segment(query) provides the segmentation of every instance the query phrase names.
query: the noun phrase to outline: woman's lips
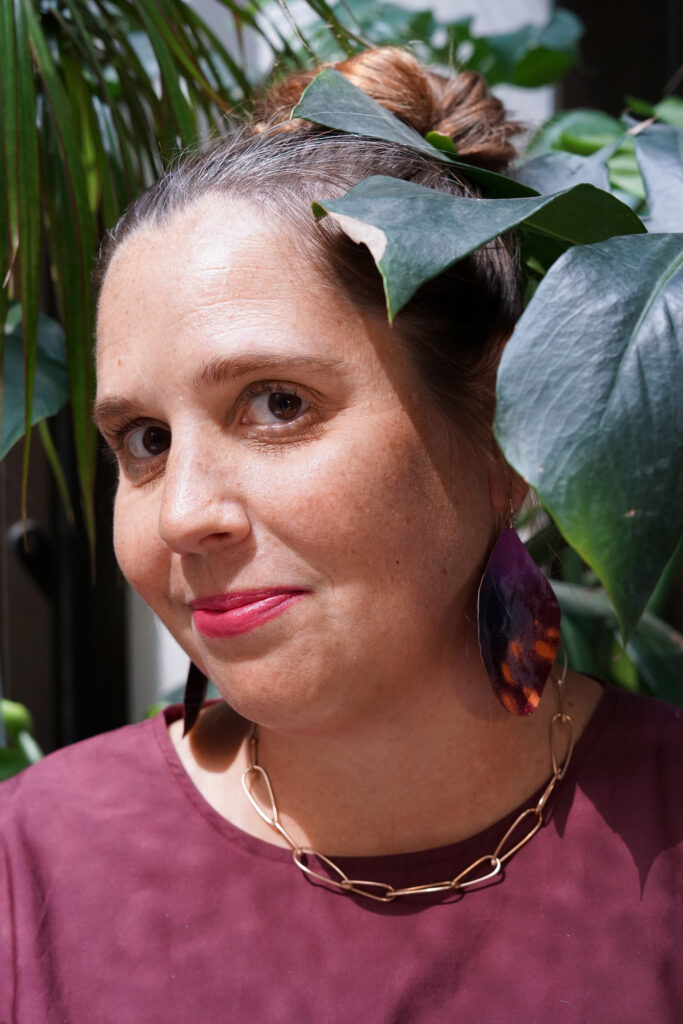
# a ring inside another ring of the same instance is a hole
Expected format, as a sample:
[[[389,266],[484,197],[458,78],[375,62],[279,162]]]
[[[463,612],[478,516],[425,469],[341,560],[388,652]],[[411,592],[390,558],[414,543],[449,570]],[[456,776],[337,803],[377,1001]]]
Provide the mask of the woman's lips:
[[[281,614],[293,603],[307,592],[302,590],[286,589],[278,588],[244,592],[235,592],[203,598],[190,602],[193,612],[193,621],[198,632],[207,638],[220,638],[236,636],[248,632]]]

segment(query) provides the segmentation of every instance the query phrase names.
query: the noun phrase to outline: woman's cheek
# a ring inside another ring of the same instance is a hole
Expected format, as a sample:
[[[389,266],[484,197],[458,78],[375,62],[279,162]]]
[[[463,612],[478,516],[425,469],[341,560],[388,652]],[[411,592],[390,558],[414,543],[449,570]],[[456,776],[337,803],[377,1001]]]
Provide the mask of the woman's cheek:
[[[154,607],[158,600],[157,592],[164,584],[159,575],[162,563],[166,559],[168,552],[159,535],[153,513],[144,502],[135,501],[133,495],[126,494],[120,486],[115,500],[113,540],[115,554],[120,568],[129,583],[143,598],[146,602]]]
[[[295,472],[283,468],[276,486],[262,487],[256,506],[264,510],[263,525],[284,540],[292,542],[295,549],[313,562],[322,557],[325,567],[339,566],[345,576],[367,571],[366,566],[373,564],[384,572],[395,570],[412,553],[416,557],[416,536],[424,537],[426,527],[433,533],[435,516],[447,531],[451,529],[452,507],[420,437],[406,428],[404,419],[400,429],[388,431],[382,443],[370,445],[360,439],[346,438],[338,445],[331,445],[324,452],[320,449],[298,462]]]

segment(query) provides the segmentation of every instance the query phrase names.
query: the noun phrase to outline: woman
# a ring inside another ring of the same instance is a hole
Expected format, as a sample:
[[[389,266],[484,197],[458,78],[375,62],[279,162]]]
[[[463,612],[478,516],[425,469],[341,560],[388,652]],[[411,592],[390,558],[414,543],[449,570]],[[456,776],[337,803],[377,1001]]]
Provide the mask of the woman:
[[[366,251],[310,215],[310,200],[337,194],[374,172],[402,177],[457,194],[476,194],[445,165],[398,146],[333,134],[284,118],[306,81],[295,77],[269,97],[254,130],[172,171],[126,213],[103,254],[98,326],[98,425],[120,464],[114,541],[122,571],[226,698],[182,719],[182,709],[60,752],[5,787],[2,827],[4,857],[2,1021],[513,1021],[679,1021],[683,999],[679,962],[682,814],[676,790],[682,750],[679,713],[553,666],[548,686],[492,690],[477,638],[477,592],[491,552],[511,543],[508,521],[527,491],[495,448],[490,429],[496,361],[521,307],[521,282],[513,240],[498,241],[428,285],[389,327],[379,281]],[[476,75],[441,80],[400,50],[370,51],[341,65],[343,73],[424,133],[432,128],[452,137],[461,156],[499,170],[510,158],[512,126]]]

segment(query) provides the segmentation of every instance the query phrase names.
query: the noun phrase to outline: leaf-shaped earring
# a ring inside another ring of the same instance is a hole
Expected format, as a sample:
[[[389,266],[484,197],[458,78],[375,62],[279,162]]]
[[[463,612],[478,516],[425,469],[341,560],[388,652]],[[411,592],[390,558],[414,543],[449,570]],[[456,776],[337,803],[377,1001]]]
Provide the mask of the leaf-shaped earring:
[[[187,735],[195,723],[198,717],[207,693],[208,679],[191,661],[189,668],[184,694],[184,727],[183,736]]]
[[[480,654],[497,698],[509,712],[519,715],[530,715],[540,702],[544,687],[557,655],[560,638],[560,608],[551,586],[526,549],[509,519],[493,549],[479,587],[477,603],[477,623]]]

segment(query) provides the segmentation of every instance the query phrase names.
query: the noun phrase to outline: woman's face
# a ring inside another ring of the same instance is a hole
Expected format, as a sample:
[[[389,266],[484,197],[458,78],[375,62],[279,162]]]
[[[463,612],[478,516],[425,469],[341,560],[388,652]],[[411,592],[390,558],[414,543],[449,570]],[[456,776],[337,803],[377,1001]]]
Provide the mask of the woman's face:
[[[470,455],[436,414],[390,325],[362,314],[253,209],[210,196],[190,206],[161,227],[141,227],[117,251],[102,287],[98,327],[98,424],[119,458],[120,474],[115,510],[115,548],[123,573],[237,711],[263,724],[299,731],[343,724],[357,714],[381,713],[446,672],[463,643],[472,647],[474,594],[498,516],[490,501],[489,461]]]

